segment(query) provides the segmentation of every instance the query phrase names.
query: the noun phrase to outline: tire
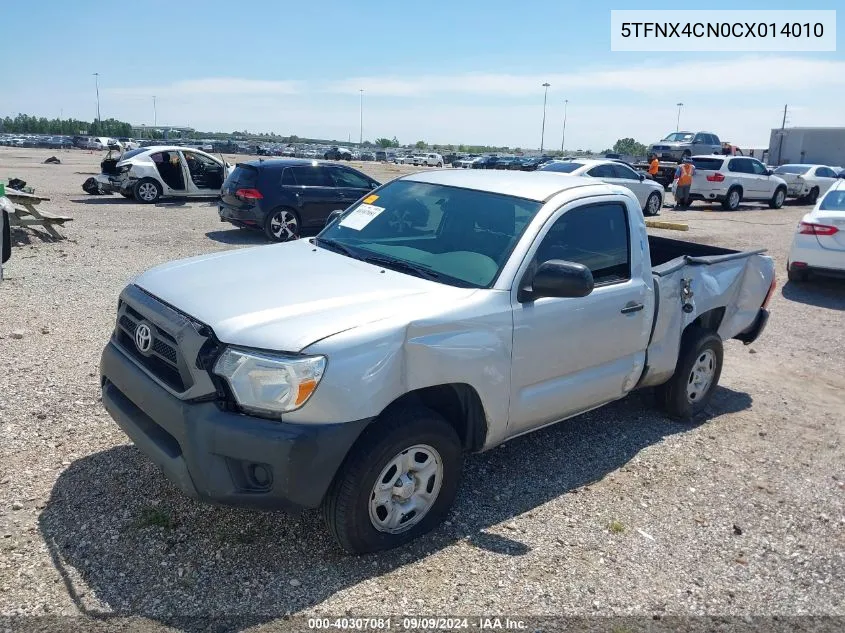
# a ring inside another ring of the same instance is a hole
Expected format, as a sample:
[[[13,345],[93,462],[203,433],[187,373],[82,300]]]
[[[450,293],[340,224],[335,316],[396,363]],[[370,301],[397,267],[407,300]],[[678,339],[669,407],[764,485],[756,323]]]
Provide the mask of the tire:
[[[661,197],[659,193],[655,191],[651,193],[647,199],[646,204],[644,211],[645,215],[650,216],[655,216],[659,214],[661,203]]]
[[[435,412],[421,406],[403,406],[386,411],[379,420],[364,431],[335,477],[323,505],[323,514],[327,527],[342,549],[350,553],[363,554],[397,547],[426,533],[440,524],[452,506],[459,484],[463,460],[460,438],[450,424]],[[429,463],[430,475],[425,474],[425,488],[415,475],[401,475],[401,456],[416,448],[416,458],[409,464]],[[411,490],[405,504],[415,498],[427,507],[419,517],[411,513],[403,513],[399,502],[401,490]],[[394,476],[406,486],[394,486],[384,489],[385,503],[379,505],[376,495],[379,481],[389,482]],[[434,493],[429,505],[420,494],[421,489]],[[397,516],[400,523],[395,527],[389,526],[392,516]]]
[[[301,231],[301,223],[298,213],[292,209],[285,207],[279,207],[267,214],[264,223],[264,232],[268,239],[277,242],[283,242],[298,239]]]
[[[659,400],[670,417],[675,420],[689,421],[703,412],[710,400],[720,378],[723,359],[723,347],[721,338],[714,331],[692,327],[683,334],[679,359],[673,376],[657,390]]]
[[[133,188],[133,196],[137,202],[149,204],[154,203],[160,198],[162,191],[161,185],[155,180],[151,178],[145,178],[138,181]]]
[[[817,187],[813,187],[805,199],[807,205],[815,205],[818,199],[819,195],[819,190]]]
[[[737,209],[742,199],[742,189],[739,187],[732,187],[727,194],[722,202],[722,205],[725,210],[733,211]]]
[[[780,209],[783,205],[785,201],[786,197],[786,191],[783,187],[779,187],[776,191],[769,203],[770,208],[776,209]]]
[[[787,274],[789,282],[799,283],[808,281],[809,275],[806,270],[796,270],[792,268],[789,262],[787,262]]]
[[[436,166],[436,167],[441,168],[443,167],[443,163],[442,162],[438,162]]]

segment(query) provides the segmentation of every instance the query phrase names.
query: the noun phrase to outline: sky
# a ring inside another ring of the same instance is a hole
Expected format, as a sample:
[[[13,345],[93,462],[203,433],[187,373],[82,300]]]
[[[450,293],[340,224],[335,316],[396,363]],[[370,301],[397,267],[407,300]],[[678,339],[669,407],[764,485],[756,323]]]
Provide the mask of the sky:
[[[96,116],[95,72],[99,74],[100,115],[141,124],[182,125],[205,131],[249,131],[358,141],[363,111],[363,139],[396,136],[402,143],[485,144],[538,149],[543,125],[544,81],[549,83],[543,147],[560,149],[566,110],[565,149],[605,149],[624,136],[648,143],[674,131],[681,101],[680,129],[711,131],[741,147],[766,147],[771,128],[781,126],[784,104],[789,104],[787,126],[845,126],[845,54],[838,28],[836,53],[639,53],[610,51],[610,9],[678,8],[678,2],[591,2],[484,0],[406,2],[369,0],[296,2],[265,0],[146,1],[142,9],[115,2],[43,0],[4,6],[2,23],[35,25],[22,39],[7,27],[0,43],[0,117],[22,113],[93,120]],[[795,2],[711,2],[707,9],[795,9]],[[839,2],[817,2],[806,9],[836,9]]]

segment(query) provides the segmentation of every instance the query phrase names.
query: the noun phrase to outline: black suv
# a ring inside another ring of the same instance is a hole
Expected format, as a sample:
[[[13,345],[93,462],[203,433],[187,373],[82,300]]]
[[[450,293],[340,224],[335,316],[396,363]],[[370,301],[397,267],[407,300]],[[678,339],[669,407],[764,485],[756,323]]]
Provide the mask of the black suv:
[[[285,241],[298,238],[303,228],[322,228],[332,210],[346,208],[381,184],[368,176],[347,166],[299,159],[279,159],[275,160],[256,160],[238,164],[223,184],[218,209],[220,219],[241,227],[263,230],[268,238],[275,241]]]

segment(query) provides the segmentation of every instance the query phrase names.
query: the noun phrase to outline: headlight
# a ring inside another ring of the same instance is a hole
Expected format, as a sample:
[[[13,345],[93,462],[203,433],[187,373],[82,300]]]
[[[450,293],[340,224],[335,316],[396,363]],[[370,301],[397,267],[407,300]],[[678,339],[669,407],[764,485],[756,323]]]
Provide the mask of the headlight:
[[[326,358],[322,356],[292,356],[278,355],[232,348],[227,348],[215,363],[213,372],[227,380],[238,403],[245,411],[277,417],[282,413],[294,410],[304,405],[316,389],[322,377],[326,364]]]

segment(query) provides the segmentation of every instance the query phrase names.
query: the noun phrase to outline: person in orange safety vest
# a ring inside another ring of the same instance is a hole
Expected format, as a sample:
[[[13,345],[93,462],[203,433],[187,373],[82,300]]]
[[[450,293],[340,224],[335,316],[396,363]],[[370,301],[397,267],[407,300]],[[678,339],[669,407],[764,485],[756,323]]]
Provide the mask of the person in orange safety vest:
[[[684,157],[682,162],[677,168],[675,172],[675,209],[686,208],[690,205],[690,188],[695,169],[690,158]]]
[[[659,170],[659,161],[656,155],[652,155],[647,173],[653,177],[657,175]]]

